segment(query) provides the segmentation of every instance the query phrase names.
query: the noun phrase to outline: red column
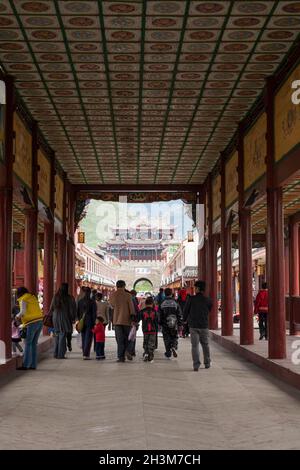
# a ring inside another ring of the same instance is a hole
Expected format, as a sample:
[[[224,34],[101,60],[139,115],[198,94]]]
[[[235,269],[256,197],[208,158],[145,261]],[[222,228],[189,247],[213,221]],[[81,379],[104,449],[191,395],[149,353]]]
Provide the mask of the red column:
[[[13,192],[13,122],[14,100],[14,93],[13,78],[9,76],[5,77],[6,93],[5,137],[5,163],[3,179],[1,177],[0,196],[0,280],[1,284],[0,295],[1,314],[0,317],[0,341],[3,341],[5,345],[5,354],[7,359],[11,357],[11,303],[12,281],[12,214]]]
[[[289,294],[292,296],[298,296],[299,294],[299,234],[299,227],[298,223],[291,222],[289,226],[290,239],[289,242]]]
[[[299,279],[299,293],[300,291],[300,226],[299,224],[298,239],[298,245],[299,261],[298,265]]]
[[[299,295],[299,227],[298,223],[291,221],[289,225],[289,235],[290,233],[289,242],[289,296],[291,297]],[[291,336],[296,334],[294,319],[293,309],[292,305],[294,305],[291,298],[290,318],[290,324],[289,328]]]
[[[48,313],[54,293],[54,239],[55,235],[54,228],[54,221],[49,222],[44,224],[44,281],[43,304],[44,314],[48,314]]]
[[[38,243],[38,169],[37,154],[38,150],[37,133],[37,122],[33,120],[32,131],[32,196],[33,206],[25,212],[25,235],[24,258],[24,284],[30,292],[37,294],[38,290],[38,261],[37,257]]]
[[[244,208],[240,211],[239,218],[240,229],[239,234],[239,262],[240,284],[240,344],[245,345],[249,345],[254,343],[253,314],[252,283],[252,246],[251,223],[251,210]]]
[[[212,309],[209,316],[209,329],[218,329],[218,312],[217,289],[217,239],[215,235],[213,235],[213,222],[212,203],[213,205],[212,196],[212,180],[211,175],[209,175],[207,185],[207,198],[208,206],[207,208],[208,212],[207,217],[208,225],[207,229],[208,233],[207,241],[206,260],[207,284],[207,291],[212,300],[213,304]]]
[[[285,294],[288,295],[289,291],[290,282],[289,275],[289,243],[287,243],[285,242],[284,250],[285,272]]]
[[[286,357],[286,337],[285,314],[284,270],[284,236],[282,188],[276,186],[274,175],[275,173],[274,136],[274,91],[275,85],[272,77],[267,81],[266,98],[267,126],[267,156],[266,160],[267,164],[267,242],[266,246],[267,252],[267,278],[269,293],[269,313],[268,317],[269,323],[269,358],[274,359],[281,359]]]
[[[71,186],[69,184],[68,193],[68,203],[69,211],[68,215],[69,219],[69,238],[67,243],[68,247],[67,254],[68,252],[67,263],[67,278],[69,286],[69,292],[74,295],[76,294],[75,289],[75,246],[74,242],[75,228],[75,218],[76,198]]]
[[[239,126],[238,157],[238,186],[239,208],[239,269],[240,291],[240,345],[249,345],[254,343],[253,312],[253,303],[252,268],[252,244],[251,221],[251,208],[244,208],[244,149],[243,140],[244,138],[242,125]]]
[[[211,274],[210,291],[210,295],[213,301],[213,306],[210,315],[209,319],[210,323],[209,327],[213,330],[218,329],[218,280],[217,263],[218,241],[217,236],[215,233],[212,237],[210,246],[211,252]]]
[[[56,286],[56,290],[58,290],[63,282],[66,282],[66,250],[67,250],[66,237],[64,234],[57,234],[57,273]]]
[[[284,270],[284,251],[283,220],[282,188],[267,189],[267,222],[268,226],[267,235],[267,250],[269,251],[267,273],[269,293],[269,357],[273,359],[280,359],[286,357],[286,337],[285,314]]]
[[[201,280],[205,280],[206,278],[205,272],[206,270],[206,254],[205,243],[206,243],[204,240],[204,244],[202,248],[198,250],[198,278]]]
[[[232,280],[232,239],[231,226],[226,224],[225,192],[225,163],[222,155],[221,180],[221,306],[222,320],[221,329],[222,335],[227,336],[233,335],[233,303]]]
[[[55,155],[53,154],[51,161],[51,163],[50,196],[51,194],[50,202],[48,220],[44,225],[44,278],[43,285],[44,283],[43,294],[43,307],[44,315],[48,314],[54,293],[54,260],[55,238],[54,209],[55,211]],[[47,328],[44,328],[44,334],[47,334]]]
[[[68,240],[67,245],[68,249],[67,250],[68,255],[67,274],[67,279],[69,286],[69,292],[73,295],[75,295],[75,248],[74,241],[72,240]]]
[[[32,208],[25,211],[25,233],[24,256],[24,284],[31,293],[37,294],[38,290],[38,263],[37,259],[38,227],[38,212],[36,208]]]
[[[56,290],[58,290],[63,282],[67,282],[66,268],[67,258],[67,242],[66,229],[67,231],[66,224],[66,207],[67,203],[66,196],[66,175],[65,173],[63,178],[64,184],[63,200],[62,229],[62,233],[57,235],[57,269],[56,286]]]

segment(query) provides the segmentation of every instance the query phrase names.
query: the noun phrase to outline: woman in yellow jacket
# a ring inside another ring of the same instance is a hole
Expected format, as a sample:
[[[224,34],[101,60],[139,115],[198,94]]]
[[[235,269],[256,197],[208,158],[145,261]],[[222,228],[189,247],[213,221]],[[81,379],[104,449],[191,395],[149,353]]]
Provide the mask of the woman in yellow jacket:
[[[29,293],[25,287],[20,287],[17,291],[17,298],[20,308],[20,313],[16,316],[21,320],[23,328],[26,328],[25,348],[23,360],[23,366],[17,369],[21,370],[36,369],[37,363],[37,345],[43,324],[43,315],[39,305],[37,297],[34,295]]]

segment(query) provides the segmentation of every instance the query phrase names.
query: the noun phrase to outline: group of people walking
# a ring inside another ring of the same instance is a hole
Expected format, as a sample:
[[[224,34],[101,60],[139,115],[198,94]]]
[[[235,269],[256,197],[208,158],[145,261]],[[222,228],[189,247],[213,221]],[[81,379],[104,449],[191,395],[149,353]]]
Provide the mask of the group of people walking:
[[[200,280],[195,282],[195,295],[187,295],[182,288],[176,300],[171,288],[161,289],[156,298],[148,297],[142,309],[139,306],[135,291],[128,292],[124,281],[120,280],[116,282],[116,290],[111,295],[108,302],[98,291],[93,291],[88,287],[83,287],[76,301],[68,290],[68,284],[63,283],[53,298],[48,315],[51,319],[55,338],[54,357],[58,359],[65,359],[67,350],[72,351],[72,338],[74,325],[80,334],[83,360],[90,359],[93,340],[97,360],[105,360],[105,331],[107,326],[113,325],[117,347],[117,361],[121,363],[127,360],[131,361],[135,355],[135,338],[137,329],[141,323],[143,335],[143,358],[145,362],[153,362],[155,351],[158,345],[158,331],[162,332],[165,349],[164,355],[167,360],[178,357],[178,334],[184,330],[191,338],[193,367],[194,371],[198,371],[201,364],[200,357],[200,344],[202,348],[205,368],[209,368],[211,364],[209,341],[209,316],[212,306],[212,300],[205,295],[205,282]],[[29,292],[24,286],[17,290],[18,308],[13,314],[13,328],[17,329],[20,322],[26,332],[25,347],[22,370],[35,369],[37,365],[37,344],[43,325],[43,314],[40,308],[37,297]],[[268,290],[265,282],[255,300],[254,311],[259,317],[260,339],[267,338]]]

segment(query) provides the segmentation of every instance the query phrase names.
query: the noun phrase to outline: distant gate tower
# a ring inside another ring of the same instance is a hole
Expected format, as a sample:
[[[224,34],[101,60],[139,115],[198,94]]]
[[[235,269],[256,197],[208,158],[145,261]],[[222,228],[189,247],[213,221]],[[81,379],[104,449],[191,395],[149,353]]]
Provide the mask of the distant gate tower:
[[[176,227],[173,225],[166,228],[160,228],[156,226],[151,226],[145,223],[132,228],[109,227],[112,233],[111,239],[100,245],[101,249],[117,258],[121,261],[161,261],[163,257],[162,251],[169,245],[174,243],[175,239],[175,231]]]

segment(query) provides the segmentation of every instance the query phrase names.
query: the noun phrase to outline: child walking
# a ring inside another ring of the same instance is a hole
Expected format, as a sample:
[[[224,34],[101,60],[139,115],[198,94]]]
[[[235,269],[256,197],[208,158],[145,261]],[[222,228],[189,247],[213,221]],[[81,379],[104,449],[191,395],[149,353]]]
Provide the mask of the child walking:
[[[158,327],[158,320],[157,313],[154,307],[154,301],[152,297],[147,298],[145,303],[145,307],[140,313],[140,318],[142,322],[142,329],[144,337],[143,347],[144,349],[144,361],[147,362],[147,361],[152,362],[154,361],[154,351],[156,348],[156,342]]]
[[[94,328],[92,330],[95,336],[95,342],[96,360],[101,360],[105,359],[105,334],[104,319],[101,317],[97,317],[96,320]]]
[[[21,331],[20,324],[16,318],[16,316],[19,312],[19,307],[15,306],[12,311],[12,323],[11,328],[12,332],[11,335],[12,343],[12,347],[13,353],[16,353],[17,348],[20,353],[23,353],[23,349],[19,343],[22,341],[21,336]]]

